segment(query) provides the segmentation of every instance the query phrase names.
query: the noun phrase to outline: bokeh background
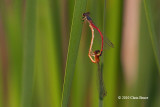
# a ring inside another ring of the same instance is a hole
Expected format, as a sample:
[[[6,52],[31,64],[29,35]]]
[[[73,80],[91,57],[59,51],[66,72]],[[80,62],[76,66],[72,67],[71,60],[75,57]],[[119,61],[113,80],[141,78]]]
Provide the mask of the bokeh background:
[[[61,103],[63,86],[69,41],[75,2],[77,0],[0,0],[0,107],[60,107]],[[104,64],[103,76],[106,89],[108,93],[107,94],[103,101],[104,107],[160,107],[160,82],[158,66],[158,59],[160,55],[155,56],[155,51],[153,45],[155,41],[159,50],[160,43],[160,19],[160,0],[145,0],[149,9],[149,13],[152,17],[152,27],[155,33],[151,36],[150,33],[150,27],[148,27],[143,0],[106,0],[106,9],[104,0],[87,0],[87,7],[85,12],[89,11],[94,22],[109,39],[114,44],[114,48],[105,49],[102,59]],[[97,65],[92,63],[88,57],[88,53],[91,37],[91,32],[88,23],[82,22],[83,26],[74,76],[70,94],[69,107],[98,107],[99,103],[97,79]],[[118,96],[133,96],[137,97],[142,96],[150,98],[146,100],[136,100],[128,99],[119,101]],[[151,39],[153,35],[156,41]],[[100,44],[96,43],[95,47]],[[81,21],[81,16],[78,20]]]

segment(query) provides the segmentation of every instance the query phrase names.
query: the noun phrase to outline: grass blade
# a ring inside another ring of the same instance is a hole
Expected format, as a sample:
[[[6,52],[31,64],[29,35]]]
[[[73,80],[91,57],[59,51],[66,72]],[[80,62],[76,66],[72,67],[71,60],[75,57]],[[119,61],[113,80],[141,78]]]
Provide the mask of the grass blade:
[[[8,100],[10,101],[6,103],[8,103],[10,107],[20,107],[21,86],[21,82],[22,66],[22,36],[22,9],[22,1],[18,0],[16,0],[12,5],[11,3],[12,7],[11,5],[12,8],[7,8],[7,4],[6,6],[5,13],[5,27],[8,44],[9,58],[9,71],[8,78],[10,82],[8,84],[8,92],[9,97]],[[16,28],[15,26],[16,24]]]
[[[160,73],[160,56],[158,47],[158,43],[155,31],[153,23],[153,21],[150,10],[149,1],[147,0],[143,0],[145,10],[147,22],[148,24],[148,28],[150,35],[151,39],[154,52],[156,61],[158,66],[159,71]]]
[[[104,85],[103,74],[103,63],[101,63],[101,66],[98,62],[98,68],[99,82],[99,107],[103,107],[103,98],[106,96],[107,92],[105,89]]]
[[[24,39],[24,54],[23,58],[24,63],[23,68],[24,66],[23,71],[23,79],[22,84],[23,82],[22,86],[23,90],[22,88],[22,99],[21,106],[24,107],[31,107],[32,91],[33,80],[34,64],[34,58],[35,42],[35,29],[36,23],[35,25],[36,15],[36,0],[27,0],[26,3],[26,17],[25,22]]]
[[[2,71],[1,62],[0,63],[0,107],[2,107],[2,103],[3,105],[2,100],[2,94],[3,96],[2,91]],[[0,60],[1,61],[1,57]],[[0,53],[1,53],[1,52],[0,51]]]
[[[104,53],[104,64],[103,73],[104,81],[106,88],[107,92],[107,96],[108,97],[104,98],[104,107],[115,107],[117,106],[114,100],[117,99],[117,93],[119,90],[119,88],[117,88],[117,84],[121,84],[122,81],[118,81],[118,77],[117,77],[121,72],[120,53],[121,55],[120,47],[121,49],[121,37],[122,31],[121,33],[122,25],[122,15],[123,5],[123,1],[111,0],[107,0],[107,7],[106,14],[107,12],[106,19],[106,33],[107,37],[111,40],[114,45],[114,48]]]
[[[63,89],[62,104],[61,106],[64,107],[66,107],[68,103],[69,99],[69,98],[71,87],[72,82],[75,69],[76,61],[79,47],[81,35],[82,27],[82,22],[80,18],[82,17],[82,13],[85,12],[85,9],[87,1],[85,0],[76,0],[75,3],[73,18],[72,22],[72,26],[70,35],[70,39],[68,51],[67,64],[66,66],[65,77]]]

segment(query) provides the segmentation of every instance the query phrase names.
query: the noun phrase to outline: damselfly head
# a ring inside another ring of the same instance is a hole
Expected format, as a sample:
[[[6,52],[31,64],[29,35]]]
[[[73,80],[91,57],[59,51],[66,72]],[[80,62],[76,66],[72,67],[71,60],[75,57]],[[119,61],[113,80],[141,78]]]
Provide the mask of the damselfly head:
[[[83,17],[88,16],[89,16],[90,12],[85,12],[87,13],[83,13]]]
[[[99,58],[101,55],[100,50],[95,50],[94,52],[95,56],[94,56],[96,63],[99,63],[100,59]]]
[[[100,53],[100,50],[95,50],[94,53],[96,55]]]
[[[94,53],[95,56],[100,57],[102,55],[102,51],[98,50],[95,50]]]

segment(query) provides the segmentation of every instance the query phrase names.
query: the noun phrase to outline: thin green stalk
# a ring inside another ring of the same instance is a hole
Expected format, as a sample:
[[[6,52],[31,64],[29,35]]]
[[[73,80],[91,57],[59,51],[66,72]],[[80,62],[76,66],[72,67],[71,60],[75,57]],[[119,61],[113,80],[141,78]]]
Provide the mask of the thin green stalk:
[[[63,90],[62,101],[61,106],[63,107],[67,107],[69,99],[71,88],[71,86],[72,82],[75,69],[75,68],[78,52],[81,37],[82,27],[82,22],[80,18],[82,17],[82,13],[86,12],[85,11],[87,0],[77,0],[75,1],[74,12],[73,17],[71,30],[70,37],[68,52],[66,68],[65,72],[65,76]]]
[[[1,60],[1,56],[0,59],[0,107],[2,107],[3,103],[2,100],[2,94],[3,96],[2,91],[2,73]],[[1,55],[1,50],[0,52],[0,57]]]
[[[103,107],[103,100],[99,100],[99,107]]]
[[[103,19],[103,33],[105,36],[105,32],[106,22],[106,0],[104,0],[104,6]]]
[[[101,67],[99,63],[96,65],[98,65],[98,69],[99,81],[99,107],[103,107],[103,98],[102,93],[103,95],[103,90],[101,78],[102,78]]]
[[[158,47],[158,43],[155,31],[153,24],[153,20],[151,15],[149,3],[145,0],[143,0],[145,10],[147,22],[148,24],[148,28],[150,35],[151,39],[154,52],[156,61],[158,66],[159,71],[160,73],[160,56]]]
[[[103,62],[100,66],[99,62],[97,65],[98,65],[98,69],[99,81],[99,107],[103,107],[103,99],[106,95],[106,91],[104,86],[103,75]]]
[[[102,76],[103,68],[103,54],[101,60],[102,58],[101,63],[101,65],[98,64],[98,68],[99,78],[100,82],[99,80],[100,85],[99,88],[100,86],[99,97],[99,107],[103,107],[103,97],[105,96],[102,96],[104,92],[103,91],[104,86],[103,79],[103,74]],[[104,0],[104,6],[103,19],[103,33],[105,36],[105,32],[106,18],[106,0]]]
[[[35,42],[35,31],[36,33],[35,29],[36,23],[35,24],[36,20],[36,0],[27,0],[26,3],[26,12],[25,21],[24,38],[24,52],[23,61],[24,61],[23,65],[23,69],[22,92],[22,96],[21,107],[31,107],[32,101],[32,96],[33,80],[34,64]]]

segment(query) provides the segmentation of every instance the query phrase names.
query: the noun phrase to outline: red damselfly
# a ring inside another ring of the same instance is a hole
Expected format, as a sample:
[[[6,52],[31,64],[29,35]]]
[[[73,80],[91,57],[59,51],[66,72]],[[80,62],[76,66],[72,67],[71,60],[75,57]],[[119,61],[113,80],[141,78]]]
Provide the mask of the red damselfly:
[[[89,53],[88,55],[92,62],[94,63],[98,63],[99,61],[99,57],[102,55],[104,43],[104,38],[101,32],[98,27],[94,24],[90,16],[88,15],[91,13],[87,12],[85,13],[83,13],[83,20],[87,20],[87,21],[89,24],[89,26],[92,32],[92,37],[90,46]],[[92,51],[93,42],[94,38],[94,29],[96,29],[99,33],[101,37],[101,42],[102,40],[101,45],[101,50],[99,50],[101,51],[97,50],[93,52]],[[105,39],[105,44],[106,42],[108,46],[113,47],[114,47],[112,43],[113,42],[111,42],[107,39]],[[92,57],[93,55],[94,59]]]
[[[90,46],[88,55],[90,59],[93,63],[97,63],[98,64],[98,68],[99,82],[100,86],[99,84],[100,88],[99,86],[100,90],[100,99],[103,99],[104,96],[106,96],[106,92],[103,81],[102,71],[103,67],[102,66],[100,67],[99,61],[100,61],[99,57],[101,56],[103,51],[104,39],[102,34],[98,27],[94,24],[90,16],[88,15],[91,13],[87,12],[85,13],[83,13],[83,20],[86,20],[89,24],[89,26],[92,32],[92,36]],[[94,33],[95,35],[94,30],[95,28],[99,33],[101,37],[101,50],[95,50],[93,53],[92,49],[94,38]],[[106,45],[109,45],[110,47],[114,47],[112,43],[113,42],[110,42],[107,38],[105,42],[108,44]],[[93,56],[94,58],[94,59],[92,58]]]

